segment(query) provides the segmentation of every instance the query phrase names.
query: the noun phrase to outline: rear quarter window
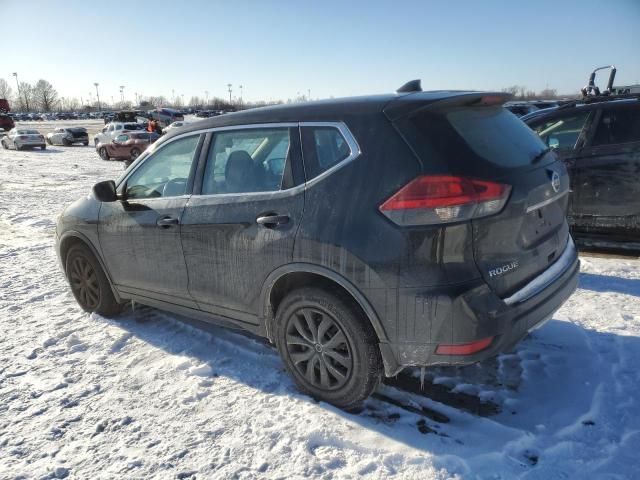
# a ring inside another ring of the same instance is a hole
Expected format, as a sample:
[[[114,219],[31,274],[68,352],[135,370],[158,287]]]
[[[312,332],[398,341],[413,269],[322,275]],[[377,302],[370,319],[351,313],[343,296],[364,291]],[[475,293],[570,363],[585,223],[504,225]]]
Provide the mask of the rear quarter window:
[[[305,172],[306,170],[307,180],[312,179],[348,158],[351,154],[350,146],[338,128],[334,127],[314,127],[310,126],[302,128],[302,138],[304,154]]]

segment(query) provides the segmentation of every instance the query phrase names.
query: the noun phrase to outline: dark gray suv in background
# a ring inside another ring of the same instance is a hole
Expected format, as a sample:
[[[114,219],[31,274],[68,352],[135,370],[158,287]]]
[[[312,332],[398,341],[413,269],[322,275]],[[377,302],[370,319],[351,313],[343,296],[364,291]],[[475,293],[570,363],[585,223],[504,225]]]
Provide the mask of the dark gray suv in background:
[[[374,390],[382,373],[392,377],[406,366],[467,365],[507,350],[556,311],[576,288],[580,264],[565,219],[569,181],[565,168],[529,128],[501,106],[510,97],[499,93],[457,92],[423,92],[411,81],[395,94],[342,99],[249,110],[200,121],[164,137],[139,157],[118,181],[98,182],[91,195],[66,208],[57,225],[57,250],[74,295],[83,309],[107,315],[116,315],[129,300],[216,323],[243,328],[273,341],[300,389],[343,408],[354,407]]]

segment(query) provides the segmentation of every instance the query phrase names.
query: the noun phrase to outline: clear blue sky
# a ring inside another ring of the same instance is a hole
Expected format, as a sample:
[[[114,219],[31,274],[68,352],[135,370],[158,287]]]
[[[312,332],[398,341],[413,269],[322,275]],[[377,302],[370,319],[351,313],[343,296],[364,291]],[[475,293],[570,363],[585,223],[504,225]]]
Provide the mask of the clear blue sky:
[[[103,99],[119,98],[119,85],[125,85],[125,97],[132,100],[135,92],[170,97],[172,89],[187,100],[193,95],[226,96],[226,83],[233,83],[235,97],[238,83],[244,85],[244,100],[292,98],[310,89],[313,98],[389,92],[408,80],[421,77],[424,89],[499,89],[516,83],[538,91],[548,86],[562,93],[574,93],[586,83],[588,74],[594,67],[614,63],[619,69],[617,84],[640,83],[640,0],[613,0],[409,1],[304,1],[242,1],[136,0],[124,2],[63,0],[59,1],[0,0],[0,17],[4,47],[0,60],[0,75],[15,87],[14,70],[23,81],[49,80],[63,96],[87,97],[97,80]]]

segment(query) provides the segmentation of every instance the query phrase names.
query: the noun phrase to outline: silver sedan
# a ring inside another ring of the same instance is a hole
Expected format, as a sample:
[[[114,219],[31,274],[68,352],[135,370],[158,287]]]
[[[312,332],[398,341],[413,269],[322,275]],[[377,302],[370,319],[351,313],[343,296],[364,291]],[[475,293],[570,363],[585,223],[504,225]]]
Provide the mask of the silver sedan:
[[[1,143],[4,149],[8,149],[12,147],[17,150],[21,150],[25,148],[32,148],[39,147],[43,150],[46,149],[45,137],[36,130],[32,129],[15,128],[10,130],[8,134],[2,138]]]

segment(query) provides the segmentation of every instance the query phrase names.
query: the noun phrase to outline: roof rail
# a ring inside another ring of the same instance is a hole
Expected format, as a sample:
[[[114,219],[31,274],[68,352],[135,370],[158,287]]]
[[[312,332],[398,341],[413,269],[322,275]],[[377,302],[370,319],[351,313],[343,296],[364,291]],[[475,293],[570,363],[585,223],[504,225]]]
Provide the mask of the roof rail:
[[[562,104],[557,108],[561,109],[570,108],[575,106],[579,104],[588,104],[606,102],[615,101],[613,100],[633,99],[640,100],[640,93],[632,93],[634,94],[611,95],[587,96],[580,99],[571,100]]]

